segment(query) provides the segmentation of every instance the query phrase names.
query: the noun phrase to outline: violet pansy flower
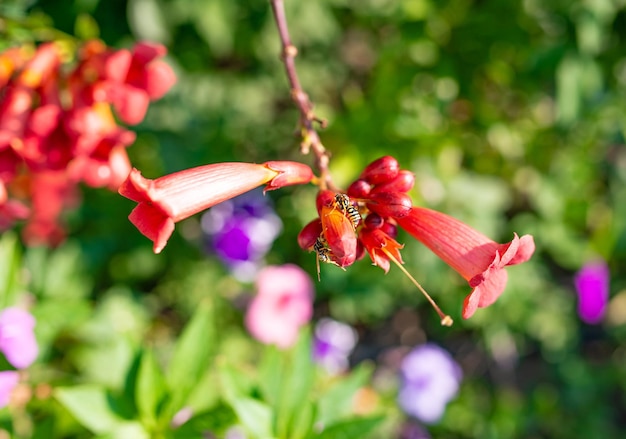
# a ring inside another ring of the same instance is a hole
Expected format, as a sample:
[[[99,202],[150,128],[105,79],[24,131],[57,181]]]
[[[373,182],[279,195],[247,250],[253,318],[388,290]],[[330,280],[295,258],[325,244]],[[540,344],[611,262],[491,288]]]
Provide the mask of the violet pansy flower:
[[[425,423],[434,423],[440,420],[444,413],[447,403],[455,397],[459,390],[462,377],[462,370],[449,353],[437,345],[428,343],[415,348],[403,359],[400,370],[402,382],[398,398],[400,406],[406,413],[415,417]]]
[[[596,324],[600,322],[605,314],[609,297],[609,287],[610,275],[608,266],[605,261],[598,260],[585,264],[576,274],[574,280],[575,286],[578,296],[578,314],[583,321],[589,324]]]

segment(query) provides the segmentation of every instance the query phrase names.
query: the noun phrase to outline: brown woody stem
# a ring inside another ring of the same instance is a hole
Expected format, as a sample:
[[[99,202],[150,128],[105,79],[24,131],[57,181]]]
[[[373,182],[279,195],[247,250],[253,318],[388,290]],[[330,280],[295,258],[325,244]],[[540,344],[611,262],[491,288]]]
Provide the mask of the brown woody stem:
[[[307,155],[311,150],[315,156],[315,163],[320,172],[320,185],[321,189],[329,188],[335,190],[328,168],[330,156],[323,145],[313,124],[319,122],[323,127],[325,123],[316,117],[313,110],[313,105],[306,92],[302,89],[295,65],[295,61],[298,51],[291,41],[287,24],[283,0],[270,0],[274,17],[276,22],[282,46],[282,58],[291,90],[291,96],[300,113],[300,126],[302,135],[301,152]]]

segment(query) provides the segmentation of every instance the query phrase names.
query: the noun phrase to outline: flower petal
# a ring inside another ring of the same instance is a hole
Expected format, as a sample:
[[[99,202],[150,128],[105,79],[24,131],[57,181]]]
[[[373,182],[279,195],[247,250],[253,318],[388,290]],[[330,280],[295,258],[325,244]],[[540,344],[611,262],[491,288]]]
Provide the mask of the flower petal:
[[[0,371],[0,409],[8,405],[10,401],[11,394],[14,388],[18,385],[19,381],[19,373],[15,371]]]
[[[0,315],[0,349],[4,354],[9,362],[16,368],[25,368],[31,365],[38,355],[38,347],[33,330],[35,323],[34,317],[26,311],[19,308],[11,307],[4,309]]]
[[[139,203],[133,210],[129,216],[129,219],[143,235],[153,241],[153,251],[157,254],[161,252],[175,228],[173,220],[159,208],[150,203]]]

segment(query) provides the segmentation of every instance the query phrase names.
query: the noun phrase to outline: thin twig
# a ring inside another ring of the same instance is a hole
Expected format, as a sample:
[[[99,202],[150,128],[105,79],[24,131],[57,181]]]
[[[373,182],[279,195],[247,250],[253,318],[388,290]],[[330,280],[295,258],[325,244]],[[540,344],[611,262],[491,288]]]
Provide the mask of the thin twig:
[[[322,189],[327,187],[334,189],[328,168],[329,162],[329,154],[324,147],[314,126],[315,122],[324,123],[313,113],[313,105],[308,96],[302,88],[296,71],[295,60],[298,50],[291,42],[286,19],[283,0],[270,0],[274,17],[276,22],[282,46],[282,58],[291,89],[291,96],[293,100],[300,112],[300,123],[302,135],[301,150],[302,154],[308,154],[311,149],[316,159],[316,165],[320,172],[320,182]]]

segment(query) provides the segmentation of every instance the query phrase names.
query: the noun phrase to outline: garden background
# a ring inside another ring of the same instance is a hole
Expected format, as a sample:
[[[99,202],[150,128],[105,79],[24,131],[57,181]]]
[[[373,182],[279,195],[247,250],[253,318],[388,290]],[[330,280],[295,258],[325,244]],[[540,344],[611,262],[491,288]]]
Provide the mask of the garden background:
[[[314,316],[295,347],[284,350],[258,342],[247,332],[243,317],[255,290],[254,280],[236,275],[217,253],[208,228],[211,218],[200,213],[179,224],[165,249],[159,255],[127,219],[135,204],[112,190],[82,186],[80,202],[63,213],[67,239],[55,248],[23,245],[19,224],[0,235],[0,293],[3,307],[27,304],[35,318],[39,357],[23,375],[19,395],[0,414],[0,437],[67,438],[215,437],[242,438],[398,438],[619,438],[626,429],[626,278],[622,269],[626,261],[626,4],[623,0],[525,1],[491,0],[285,0],[291,38],[299,51],[295,62],[303,87],[328,125],[318,131],[331,156],[330,169],[336,185],[346,188],[373,159],[390,154],[417,177],[412,202],[452,215],[499,242],[509,242],[514,232],[533,235],[538,248],[529,262],[508,269],[509,282],[498,302],[464,321],[460,315],[463,300],[470,290],[466,282],[422,245],[401,230],[405,265],[456,323],[444,328],[423,297],[395,266],[386,275],[366,257],[344,271],[324,264],[318,283],[314,255],[298,248],[296,236],[315,215],[315,185],[295,186],[260,195],[277,229],[255,231],[268,234],[269,251],[254,261],[260,265],[298,264],[315,280]],[[152,102],[144,121],[131,128],[138,136],[128,151],[133,166],[149,179],[203,164],[232,161],[293,160],[313,164],[312,157],[299,154],[298,111],[291,99],[280,55],[280,43],[268,0],[193,0],[4,0],[0,6],[0,47],[55,40],[76,48],[79,41],[98,37],[113,48],[130,47],[140,39],[164,44],[178,81],[162,99]],[[443,347],[463,370],[461,386],[439,421],[426,423],[403,412],[397,402],[401,358],[426,342]],[[333,374],[310,360],[312,327],[325,317],[351,325],[359,336],[347,371]],[[610,270],[610,299],[599,321],[587,324],[579,315],[575,275],[585,264],[605,260]]]

